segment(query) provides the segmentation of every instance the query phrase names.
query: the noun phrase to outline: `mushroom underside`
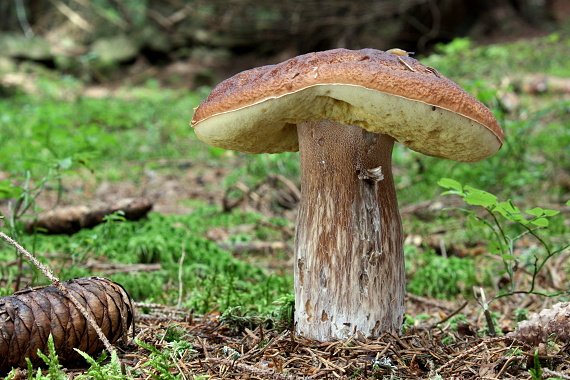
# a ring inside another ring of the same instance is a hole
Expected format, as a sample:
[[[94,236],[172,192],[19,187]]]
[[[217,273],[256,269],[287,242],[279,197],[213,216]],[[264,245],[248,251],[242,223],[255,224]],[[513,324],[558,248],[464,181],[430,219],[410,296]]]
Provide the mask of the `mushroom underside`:
[[[422,154],[459,161],[472,162],[481,160],[494,154],[501,146],[501,140],[483,124],[456,112],[420,101],[360,86],[344,84],[324,84],[313,86],[277,97],[271,97],[239,109],[220,113],[200,121],[193,126],[199,138],[213,146],[250,153],[275,153],[287,151],[297,151],[299,147],[296,125],[305,121],[334,120],[344,125],[356,125],[371,132],[390,135],[397,141]]]

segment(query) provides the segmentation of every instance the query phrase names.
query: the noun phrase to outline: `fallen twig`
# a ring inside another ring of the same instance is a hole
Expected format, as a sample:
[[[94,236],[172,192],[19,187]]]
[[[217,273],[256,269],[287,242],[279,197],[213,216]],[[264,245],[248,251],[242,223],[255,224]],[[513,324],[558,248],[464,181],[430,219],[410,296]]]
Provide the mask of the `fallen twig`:
[[[41,214],[35,219],[28,220],[25,224],[25,228],[26,232],[31,234],[35,231],[44,232],[50,234],[73,234],[84,228],[91,228],[103,222],[105,217],[118,211],[122,212],[125,219],[133,221],[143,218],[152,209],[153,205],[149,200],[145,199],[126,198],[111,204],[106,204],[95,207],[80,206],[64,207],[51,210]]]
[[[289,375],[279,373],[269,370],[258,368],[253,366],[238,362],[227,359],[217,358],[208,358],[207,361],[214,364],[220,365],[224,365],[257,376],[261,378],[269,379],[284,380],[289,380],[302,379],[301,377],[294,375],[289,374]]]
[[[142,264],[128,264],[110,263],[88,262],[84,267],[92,271],[102,272],[106,274],[128,273],[137,272],[152,272],[157,271],[162,269],[162,265],[160,263]]]
[[[450,313],[444,318],[437,322],[436,322],[429,326],[430,330],[432,328],[434,328],[438,325],[444,323],[460,312],[468,305],[468,301],[465,301],[464,303]]]
[[[547,368],[542,368],[543,373],[549,376],[550,377],[555,377],[563,379],[570,379],[570,375],[562,373],[563,372],[554,371]]]
[[[483,341],[475,346],[461,353],[442,365],[442,366],[436,369],[436,373],[440,373],[446,368],[451,366],[457,362],[464,359],[468,356],[479,350],[491,342],[507,340],[507,337],[500,337],[494,338],[487,339]]]

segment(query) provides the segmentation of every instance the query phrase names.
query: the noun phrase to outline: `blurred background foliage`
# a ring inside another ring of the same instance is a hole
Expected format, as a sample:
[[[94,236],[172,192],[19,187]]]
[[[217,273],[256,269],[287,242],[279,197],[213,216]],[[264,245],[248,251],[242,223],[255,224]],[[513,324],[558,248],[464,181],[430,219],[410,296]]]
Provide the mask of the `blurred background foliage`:
[[[187,65],[173,66],[164,79],[169,85],[190,88],[215,84],[222,78],[261,63],[273,63],[306,52],[342,47],[356,49],[368,47],[386,50],[394,46],[423,55],[433,51],[437,44],[449,42],[457,37],[467,36],[483,43],[532,35],[544,35],[564,27],[569,9],[566,0],[319,0],[309,1],[287,0],[125,0],[8,0],[0,2],[0,49],[4,56],[35,61],[71,74],[100,82],[110,81],[125,73],[115,69],[128,64],[134,81],[141,80],[155,74],[150,65],[166,65],[172,62],[183,62]]]

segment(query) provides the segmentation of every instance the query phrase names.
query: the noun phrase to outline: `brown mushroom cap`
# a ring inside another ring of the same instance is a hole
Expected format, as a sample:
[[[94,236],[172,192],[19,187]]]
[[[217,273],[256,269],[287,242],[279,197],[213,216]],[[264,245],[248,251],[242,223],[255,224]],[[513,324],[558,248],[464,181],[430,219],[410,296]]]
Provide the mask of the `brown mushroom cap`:
[[[413,58],[371,49],[358,50],[335,49],[327,51],[305,54],[275,65],[260,67],[242,72],[220,83],[197,109],[191,124],[199,138],[213,146],[250,153],[275,153],[298,150],[296,124],[306,121],[331,120],[347,125],[357,125],[371,132],[387,134],[416,151],[432,156],[462,161],[478,161],[493,155],[503,144],[503,132],[490,110],[455,83]]]

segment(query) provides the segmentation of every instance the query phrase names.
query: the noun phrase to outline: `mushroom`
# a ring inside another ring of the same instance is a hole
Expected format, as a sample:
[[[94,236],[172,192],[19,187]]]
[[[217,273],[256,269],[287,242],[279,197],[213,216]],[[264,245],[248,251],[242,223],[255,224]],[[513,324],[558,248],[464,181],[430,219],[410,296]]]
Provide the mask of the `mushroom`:
[[[391,167],[392,148],[396,141],[426,155],[466,162],[483,160],[502,148],[503,132],[489,109],[453,82],[398,50],[386,52],[372,49],[357,50],[336,49],[302,55],[275,65],[260,67],[242,72],[220,83],[197,109],[191,123],[198,137],[212,146],[249,153],[300,152],[301,180],[301,199],[296,226],[294,267],[295,281],[295,324],[297,333],[316,340],[342,339],[359,332],[367,336],[377,336],[384,332],[400,333],[405,308],[405,274],[403,250],[403,234]]]

